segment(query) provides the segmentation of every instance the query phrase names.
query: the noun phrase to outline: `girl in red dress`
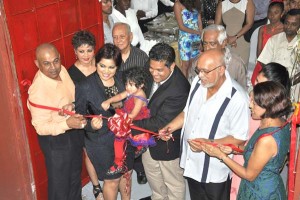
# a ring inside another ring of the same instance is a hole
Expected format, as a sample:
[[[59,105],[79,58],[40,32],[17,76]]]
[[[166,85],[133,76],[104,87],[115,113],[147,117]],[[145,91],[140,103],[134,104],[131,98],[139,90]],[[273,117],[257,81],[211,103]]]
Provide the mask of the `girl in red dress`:
[[[284,5],[282,0],[272,0],[268,8],[268,13],[267,17],[270,22],[270,24],[264,25],[260,27],[258,35],[257,54],[257,58],[258,58],[269,38],[279,33],[283,32],[283,24],[281,21],[281,19],[284,14]],[[252,85],[254,86],[255,81],[258,74],[261,70],[262,66],[260,62],[257,62],[251,78]]]
[[[129,117],[134,120],[139,120],[151,117],[150,116],[150,111],[147,107],[148,101],[146,98],[146,95],[144,91],[148,75],[143,67],[136,67],[125,71],[125,84],[126,90],[123,92],[105,101],[101,105],[104,110],[109,110],[110,104],[121,101],[125,99],[123,109],[122,107],[123,112],[127,113]],[[136,136],[133,136],[130,134],[120,137],[116,135],[115,138],[114,144],[115,158],[114,163],[107,172],[109,174],[114,174],[122,172],[125,168],[124,169],[125,151],[125,145],[126,140],[129,140],[133,146],[137,147],[137,150],[135,154],[136,157],[140,156],[144,152],[146,151],[146,147],[155,145],[155,140],[150,134],[144,133]]]

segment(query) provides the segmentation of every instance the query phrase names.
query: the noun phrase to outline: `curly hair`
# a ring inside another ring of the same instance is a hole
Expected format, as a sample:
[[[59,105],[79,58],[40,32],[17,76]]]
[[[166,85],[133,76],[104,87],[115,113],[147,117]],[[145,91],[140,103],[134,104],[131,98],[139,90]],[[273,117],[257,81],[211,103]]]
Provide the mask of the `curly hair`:
[[[169,45],[165,43],[158,43],[152,47],[149,53],[149,59],[151,60],[160,61],[164,61],[166,66],[169,68],[175,61],[175,50]]]
[[[283,86],[282,84],[272,81],[265,81],[267,82],[262,82],[255,85],[253,90],[254,98],[255,103],[262,108],[266,110],[264,114],[260,117],[263,118],[278,118],[285,117],[292,112],[292,104],[290,100],[286,90]]]
[[[104,44],[104,46],[98,50],[98,51],[95,56],[96,66],[100,61],[102,59],[113,59],[117,68],[119,68],[121,64],[122,60],[121,53],[119,49],[119,48],[112,44],[108,43],[106,44]]]
[[[134,83],[137,88],[138,88],[143,85],[142,89],[145,90],[146,90],[147,81],[149,80],[150,76],[150,75],[147,70],[143,67],[134,67],[129,69],[125,71],[124,72],[124,82],[125,84],[129,82],[130,82]]]
[[[93,47],[94,49],[96,45],[96,41],[94,36],[91,32],[84,30],[80,31],[79,31],[75,33],[72,39],[72,44],[74,48],[75,49],[76,49],[82,45],[88,45]]]

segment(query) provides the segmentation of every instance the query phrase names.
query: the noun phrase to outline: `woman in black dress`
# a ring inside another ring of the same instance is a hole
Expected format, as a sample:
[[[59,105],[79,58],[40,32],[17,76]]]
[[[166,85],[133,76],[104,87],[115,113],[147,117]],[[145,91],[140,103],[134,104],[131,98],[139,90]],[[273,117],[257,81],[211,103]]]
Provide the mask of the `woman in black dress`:
[[[74,34],[72,39],[72,43],[74,50],[76,58],[76,62],[71,66],[70,66],[68,70],[69,74],[73,81],[76,85],[83,80],[88,76],[96,71],[95,62],[95,50],[96,41],[94,35],[88,31],[79,31]],[[103,196],[101,187],[99,183],[97,175],[95,169],[90,160],[86,152],[85,147],[84,149],[85,159],[85,163],[88,174],[93,185],[93,193],[96,200],[103,200]]]
[[[114,114],[112,110],[104,111],[101,106],[101,103],[111,97],[125,90],[124,86],[120,79],[117,78],[116,74],[122,60],[120,50],[115,46],[111,44],[105,44],[97,53],[95,57],[96,67],[97,71],[89,76],[87,79],[81,82],[76,86],[75,95],[76,103],[75,108],[76,112],[85,115],[89,114],[96,115],[101,115],[106,117],[110,117]],[[118,189],[120,192],[123,200],[130,199],[130,194],[131,184],[126,184],[131,182],[131,171],[133,166],[134,156],[134,150],[131,145],[127,145],[127,155],[125,163],[129,171],[127,181],[122,174],[109,175],[105,174],[114,161],[114,136],[112,132],[110,132],[107,126],[107,119],[94,118],[88,121],[85,127],[87,137],[85,139],[85,144],[87,153],[92,163],[96,170],[99,179],[104,181],[103,192],[105,200],[117,199]],[[120,102],[113,107],[121,107],[122,102]]]

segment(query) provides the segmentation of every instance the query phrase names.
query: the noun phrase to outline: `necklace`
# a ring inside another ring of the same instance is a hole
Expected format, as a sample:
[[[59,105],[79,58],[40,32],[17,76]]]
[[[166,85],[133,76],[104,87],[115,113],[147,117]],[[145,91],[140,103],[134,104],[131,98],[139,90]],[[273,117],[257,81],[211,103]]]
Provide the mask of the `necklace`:
[[[271,33],[273,33],[276,29],[278,27],[282,24],[280,23],[277,24],[273,26],[270,24],[271,28]]]

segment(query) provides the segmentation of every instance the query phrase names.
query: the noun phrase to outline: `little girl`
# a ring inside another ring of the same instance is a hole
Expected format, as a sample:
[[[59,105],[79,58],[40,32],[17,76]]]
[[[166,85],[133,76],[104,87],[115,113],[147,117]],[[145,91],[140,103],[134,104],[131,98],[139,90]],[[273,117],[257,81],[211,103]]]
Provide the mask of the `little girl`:
[[[272,0],[268,8],[268,13],[267,17],[270,22],[271,23],[260,27],[258,35],[257,54],[257,58],[258,58],[269,38],[281,32],[283,32],[283,25],[281,21],[281,19],[284,14],[284,4],[282,0]],[[257,62],[251,78],[252,85],[254,85],[256,78],[258,74],[261,70],[262,68],[261,63]]]
[[[122,109],[131,119],[138,120],[144,119],[150,117],[150,111],[147,107],[148,101],[145,94],[144,90],[148,75],[143,67],[136,68],[132,68],[126,71],[124,76],[126,89],[125,91],[103,102],[101,105],[104,110],[108,109],[112,103],[118,102],[126,98],[124,105]],[[146,147],[155,145],[155,141],[153,137],[148,134],[144,133],[134,137],[130,135],[126,138],[120,138],[116,137],[114,143],[114,147],[115,155],[114,164],[107,172],[107,174],[115,174],[119,173],[123,171],[124,167],[125,151],[124,146],[127,139],[130,140],[131,144],[137,147],[137,150],[134,157],[137,157],[146,151]]]

